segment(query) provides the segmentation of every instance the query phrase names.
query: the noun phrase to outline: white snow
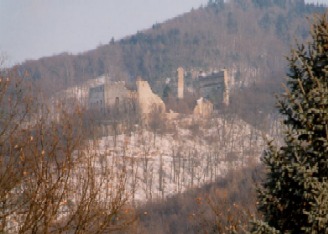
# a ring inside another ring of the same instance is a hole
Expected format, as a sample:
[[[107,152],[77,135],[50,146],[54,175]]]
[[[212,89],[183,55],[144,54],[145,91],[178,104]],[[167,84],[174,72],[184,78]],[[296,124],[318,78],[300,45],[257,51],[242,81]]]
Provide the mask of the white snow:
[[[114,161],[113,157],[120,166],[124,165],[127,169],[128,179],[128,184],[127,189],[131,194],[131,199],[136,202],[141,202],[153,199],[159,199],[164,198],[173,194],[180,193],[189,188],[198,187],[215,180],[218,176],[223,175],[231,168],[241,167],[245,165],[251,160],[258,161],[263,149],[264,143],[262,139],[262,133],[246,123],[236,118],[230,118],[229,120],[222,118],[215,118],[202,122],[192,121],[191,125],[185,126],[186,119],[181,119],[174,122],[176,126],[176,131],[160,135],[158,133],[154,138],[154,133],[142,128],[129,134],[121,134],[116,137],[116,144],[113,136],[108,136],[100,138],[98,144],[100,154]],[[199,126],[197,132],[193,132],[192,127],[193,124]]]

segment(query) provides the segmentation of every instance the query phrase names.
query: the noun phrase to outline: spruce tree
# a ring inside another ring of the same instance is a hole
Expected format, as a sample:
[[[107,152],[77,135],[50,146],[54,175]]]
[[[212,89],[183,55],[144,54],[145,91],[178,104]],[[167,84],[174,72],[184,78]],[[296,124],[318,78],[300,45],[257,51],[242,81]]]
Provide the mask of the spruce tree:
[[[264,221],[255,222],[252,233],[328,233],[328,103],[328,26],[327,15],[314,16],[311,32],[311,41],[305,44],[297,44],[296,48],[287,59],[289,63],[289,71],[286,92],[278,98],[278,109],[283,116],[284,132],[284,143],[279,148],[270,142],[268,148],[263,157],[263,161],[267,169],[267,173],[263,188],[259,190],[259,210],[263,212]]]

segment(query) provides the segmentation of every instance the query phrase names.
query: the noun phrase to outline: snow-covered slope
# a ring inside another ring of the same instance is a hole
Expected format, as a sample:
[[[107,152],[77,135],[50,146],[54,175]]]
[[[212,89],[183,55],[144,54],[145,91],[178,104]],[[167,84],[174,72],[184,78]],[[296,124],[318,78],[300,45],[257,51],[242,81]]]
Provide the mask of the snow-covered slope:
[[[152,132],[140,126],[136,131],[116,136],[106,136],[99,139],[95,150],[101,159],[95,161],[101,162],[107,161],[111,163],[115,162],[115,168],[126,168],[128,176],[127,183],[127,189],[134,201],[145,201],[151,199],[164,198],[173,194],[182,192],[189,188],[200,186],[214,180],[225,173],[231,168],[245,166],[251,161],[258,161],[264,147],[262,132],[255,130],[252,126],[241,120],[236,116],[219,115],[214,118],[200,120],[190,116],[181,117],[169,123],[174,128],[161,134]],[[60,93],[53,98],[53,102],[60,100],[67,100],[71,98],[80,101],[81,105],[85,104],[88,97],[89,88],[105,83],[109,76],[102,76],[77,87],[73,87]]]
[[[231,168],[241,167],[253,161],[258,161],[264,145],[261,134],[263,133],[256,130],[246,123],[236,118],[232,118],[228,119],[218,117],[217,118],[209,119],[204,122],[198,122],[187,118],[174,121],[175,130],[168,133],[157,134],[141,128],[138,130],[129,134],[123,134],[116,136],[108,136],[100,138],[98,144],[101,156],[117,163],[120,167],[125,166],[128,176],[127,184],[127,189],[131,194],[131,198],[135,201],[145,201],[151,199],[163,198],[173,194],[182,192],[188,188],[196,187],[212,181],[217,177],[224,174]]]

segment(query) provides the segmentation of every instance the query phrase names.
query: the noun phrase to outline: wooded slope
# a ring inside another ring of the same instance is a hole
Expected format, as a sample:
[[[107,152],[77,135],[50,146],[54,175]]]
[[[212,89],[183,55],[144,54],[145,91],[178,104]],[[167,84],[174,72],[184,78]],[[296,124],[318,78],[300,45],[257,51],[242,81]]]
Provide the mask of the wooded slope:
[[[323,6],[306,5],[303,0],[268,0],[264,1],[254,0],[232,0],[226,3],[220,0],[212,0],[205,6],[160,24],[156,24],[150,29],[140,32],[117,41],[113,39],[106,45],[102,45],[93,50],[76,55],[66,53],[33,61],[27,61],[18,67],[24,70],[28,70],[30,75],[33,79],[46,81],[44,87],[51,87],[52,91],[78,83],[108,72],[115,80],[134,80],[136,76],[140,75],[160,89],[166,77],[175,77],[175,72],[178,66],[182,66],[186,69],[196,68],[206,70],[210,68],[221,68],[225,67],[233,70],[237,82],[247,83],[264,78],[274,78],[276,71],[283,71],[285,67],[284,55],[288,52],[291,45],[295,43],[295,39],[304,40],[308,37],[308,23],[305,17],[315,12],[321,12],[325,10]]]

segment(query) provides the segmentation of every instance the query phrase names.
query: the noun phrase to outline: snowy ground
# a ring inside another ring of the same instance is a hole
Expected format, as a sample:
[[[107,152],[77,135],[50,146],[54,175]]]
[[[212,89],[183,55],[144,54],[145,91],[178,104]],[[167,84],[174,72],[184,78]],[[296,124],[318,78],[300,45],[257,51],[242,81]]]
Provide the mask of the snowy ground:
[[[159,135],[144,129],[141,129],[128,135],[118,135],[115,140],[113,136],[108,136],[100,138],[98,144],[100,156],[118,164],[125,166],[128,174],[127,189],[131,194],[131,198],[135,201],[144,201],[163,198],[173,194],[182,192],[188,188],[197,187],[209,182],[214,181],[218,176],[223,175],[230,169],[246,165],[251,161],[258,161],[264,146],[262,134],[243,121],[236,119],[227,120],[222,118],[217,118],[206,121],[206,127],[201,123],[192,122],[188,127],[183,122],[191,122],[185,119],[175,121],[176,131]]]

